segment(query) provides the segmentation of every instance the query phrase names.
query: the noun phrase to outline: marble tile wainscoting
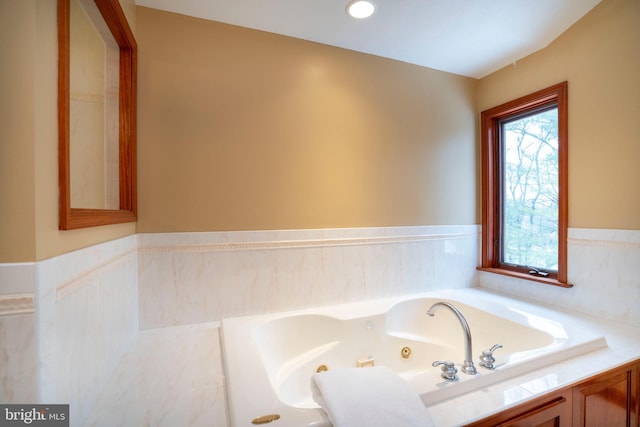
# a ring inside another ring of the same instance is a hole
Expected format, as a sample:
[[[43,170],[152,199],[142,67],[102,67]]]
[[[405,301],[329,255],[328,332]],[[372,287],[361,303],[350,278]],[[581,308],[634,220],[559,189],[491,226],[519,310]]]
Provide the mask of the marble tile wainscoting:
[[[36,321],[34,296],[35,292],[35,275],[36,267],[34,263],[22,263],[18,264],[0,264],[0,402],[7,403],[36,402],[38,397],[37,364],[37,346]]]
[[[136,236],[130,236],[34,263],[0,264],[0,302],[0,327],[0,403],[69,403],[72,425],[83,425],[116,367],[138,333],[138,314]],[[25,300],[21,313],[12,313],[10,307],[16,307],[17,295]]]
[[[305,230],[145,234],[138,235],[139,271],[140,327],[144,329],[217,321],[227,317],[275,312],[409,294],[431,290],[471,287],[476,279],[479,244],[479,225]]]
[[[640,265],[640,230],[583,229],[575,228],[569,229],[568,244],[568,281],[575,285],[569,289],[539,284],[485,272],[479,274],[479,285],[484,288],[497,291],[509,295],[566,309],[577,311],[593,317],[607,319],[640,328],[640,275],[637,270]]]
[[[625,327],[640,328],[640,279],[634,270],[640,263],[640,231],[580,229],[569,229],[569,280],[576,285],[568,290],[476,271],[479,255],[479,226],[453,226],[196,233],[138,234],[34,263],[0,264],[0,402],[71,403],[72,426],[128,425],[129,421],[165,426],[184,419],[190,425],[227,425],[218,321],[227,317],[291,310],[444,289],[479,286],[494,291],[580,313],[596,323],[605,318]],[[188,397],[189,403],[174,405]]]

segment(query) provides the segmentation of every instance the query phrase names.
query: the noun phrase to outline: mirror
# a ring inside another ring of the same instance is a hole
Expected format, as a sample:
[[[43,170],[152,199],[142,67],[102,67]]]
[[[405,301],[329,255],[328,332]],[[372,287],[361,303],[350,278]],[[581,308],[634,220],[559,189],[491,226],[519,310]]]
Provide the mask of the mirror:
[[[58,0],[59,84],[59,166],[60,212],[59,228],[63,230],[136,221],[136,204],[135,137],[136,133],[136,43],[118,0]]]

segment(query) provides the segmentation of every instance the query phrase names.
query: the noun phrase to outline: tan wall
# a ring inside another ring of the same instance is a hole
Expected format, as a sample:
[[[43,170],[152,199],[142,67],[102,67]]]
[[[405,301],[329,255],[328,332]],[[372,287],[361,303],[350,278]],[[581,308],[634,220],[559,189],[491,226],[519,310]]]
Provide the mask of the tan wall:
[[[57,88],[57,9],[56,0],[2,0],[0,4],[0,26],[3,36],[0,41],[0,59],[2,66],[0,113],[0,128],[4,132],[0,147],[0,196],[2,200],[0,222],[0,262],[23,262],[40,260],[77,249],[134,233],[136,224],[128,224],[69,231],[58,231]],[[121,0],[128,17],[135,17],[133,0]]]
[[[137,11],[139,58],[139,217],[138,232],[307,228],[476,223],[476,80],[363,54],[291,38],[139,7]]]
[[[414,224],[478,223],[475,130],[476,112],[563,80],[570,81],[570,227],[640,229],[640,167],[640,131],[635,125],[640,115],[640,25],[640,4],[635,0],[606,0],[547,48],[478,81],[397,62],[279,36],[136,7],[133,0],[121,0],[140,44],[139,149],[140,181],[140,232],[159,231],[371,226]],[[0,61],[3,77],[0,81],[0,127],[4,132],[0,148],[0,263],[39,260],[135,232],[134,223],[63,232],[57,230],[57,58],[55,1],[45,0],[7,0],[0,2]]]
[[[34,56],[27,53],[35,49],[33,37],[35,30],[35,5],[33,1],[0,1],[0,26],[2,34],[0,38],[0,123],[2,135],[0,141],[0,260],[30,260],[35,256],[35,210],[34,137],[34,129],[32,125],[34,118]]]
[[[605,0],[546,48],[481,80],[479,86],[479,111],[490,108],[506,101],[565,80],[569,82],[569,227],[581,228],[640,229],[640,128],[638,124],[640,117],[640,2],[636,0]]]

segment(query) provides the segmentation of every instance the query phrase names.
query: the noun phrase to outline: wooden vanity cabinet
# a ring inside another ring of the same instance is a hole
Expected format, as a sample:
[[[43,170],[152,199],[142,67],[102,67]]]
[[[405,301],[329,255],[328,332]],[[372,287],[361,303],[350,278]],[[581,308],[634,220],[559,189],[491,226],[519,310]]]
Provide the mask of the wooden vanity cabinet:
[[[622,370],[615,370],[610,373],[606,373],[573,388],[573,425],[583,427],[607,426],[616,427],[638,427],[638,402],[639,396],[638,389],[640,368],[636,365]]]
[[[569,389],[546,395],[526,404],[521,405],[468,425],[468,427],[572,427],[572,394]]]
[[[561,390],[540,397],[534,400],[470,424],[466,427],[632,427],[640,427],[640,360],[598,375]]]

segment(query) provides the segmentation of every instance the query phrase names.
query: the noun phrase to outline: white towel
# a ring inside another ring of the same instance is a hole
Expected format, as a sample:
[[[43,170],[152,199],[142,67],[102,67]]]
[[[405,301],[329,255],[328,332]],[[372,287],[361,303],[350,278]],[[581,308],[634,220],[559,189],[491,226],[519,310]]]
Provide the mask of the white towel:
[[[429,414],[418,395],[407,382],[390,369],[382,366],[367,368],[338,368],[312,375],[312,384],[313,399],[320,405],[327,414],[334,427],[426,427],[434,426]]]

